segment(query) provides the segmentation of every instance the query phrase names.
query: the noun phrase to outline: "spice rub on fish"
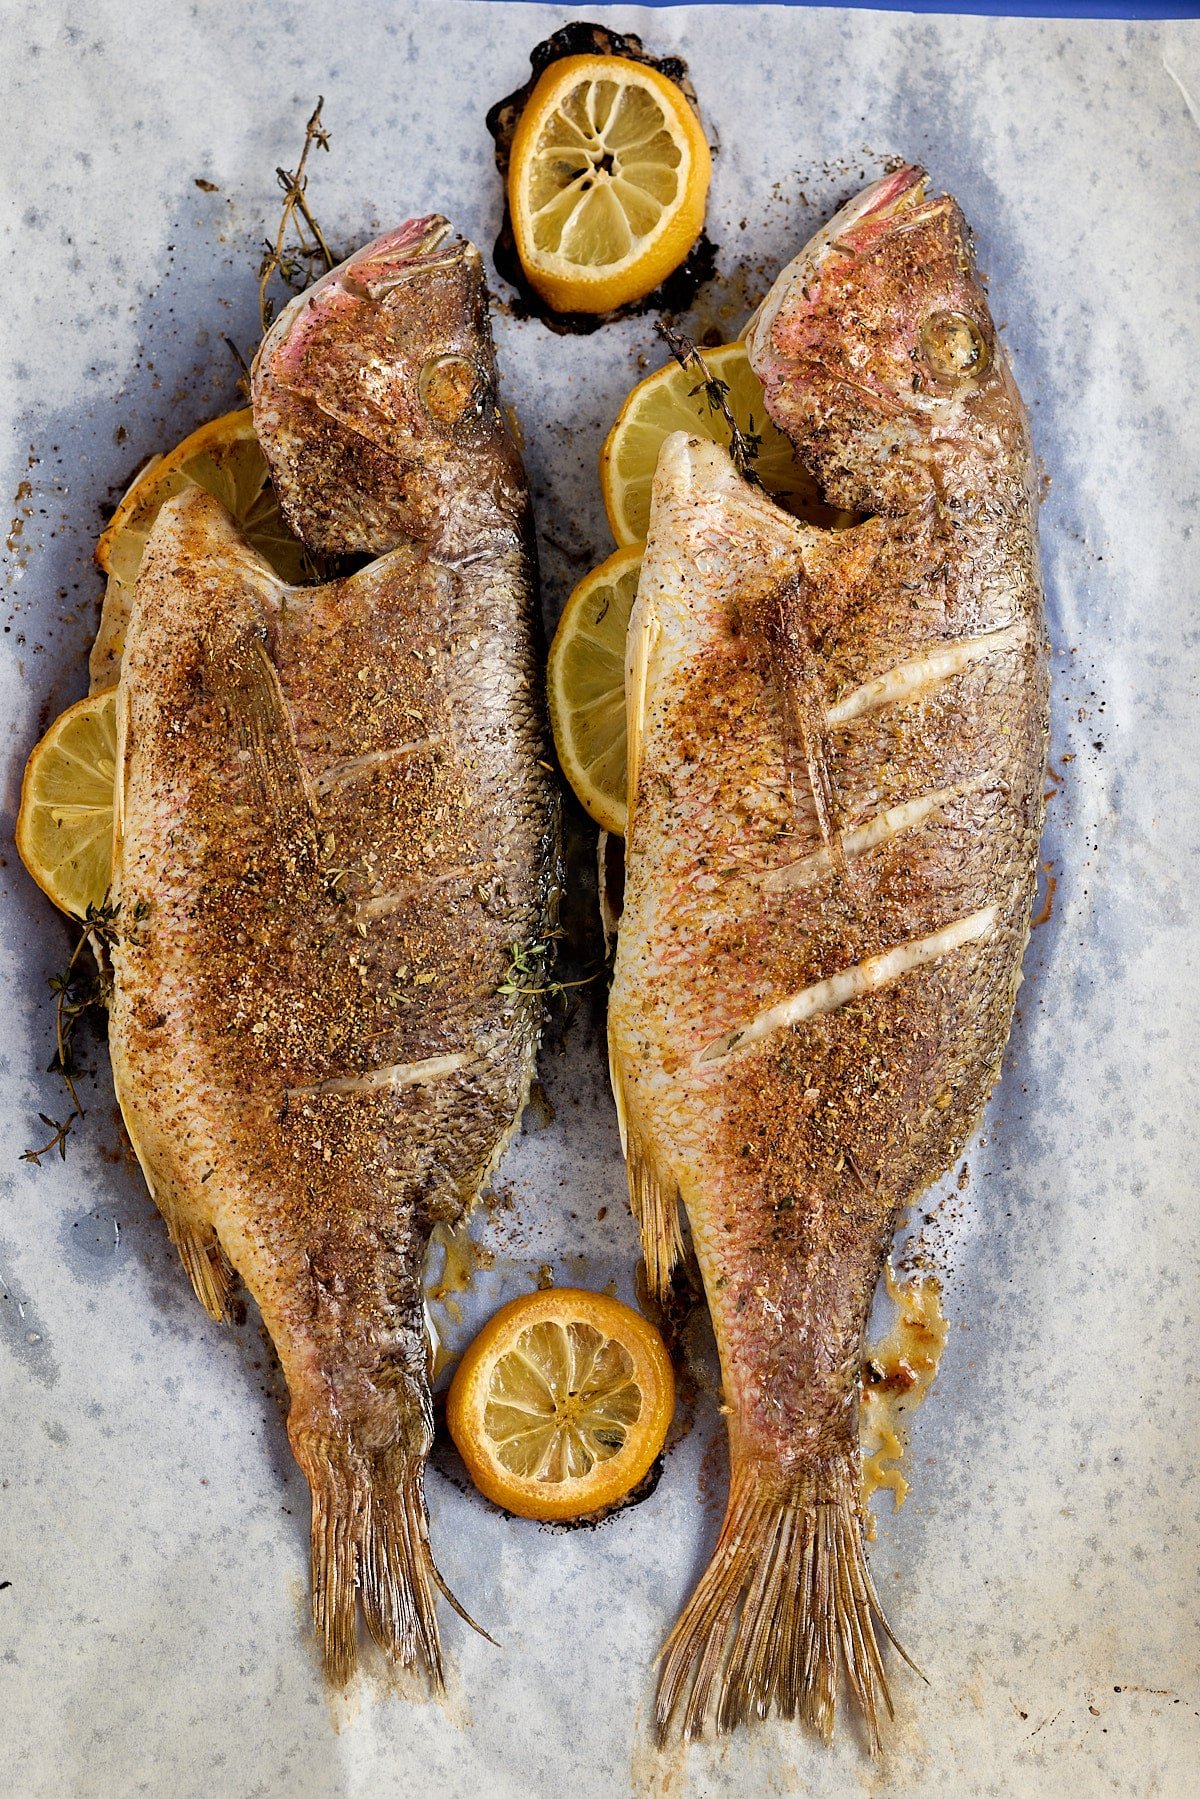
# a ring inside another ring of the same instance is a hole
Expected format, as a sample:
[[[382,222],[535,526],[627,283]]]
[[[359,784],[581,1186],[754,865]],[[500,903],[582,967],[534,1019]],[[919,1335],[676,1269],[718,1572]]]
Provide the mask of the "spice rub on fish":
[[[836,504],[870,516],[844,533],[802,527],[739,477],[721,449],[675,434],[658,459],[649,537],[628,639],[629,805],[625,890],[610,1010],[611,1064],[647,1265],[661,1291],[681,1250],[678,1203],[685,1207],[717,1330],[732,1462],[727,1515],[711,1561],[663,1650],[657,1708],[660,1734],[680,1715],[688,1735],[776,1712],[830,1733],[843,1674],[875,1748],[890,1699],[880,1637],[892,1638],[866,1568],[859,1494],[858,1395],[865,1319],[898,1215],[957,1155],[1000,1071],[1027,934],[1042,816],[1048,685],[1029,440],[1024,411],[993,327],[959,210],[910,167],[864,191],[775,282],[746,339],[770,412]]]
[[[506,979],[512,946],[545,938],[555,896],[558,816],[544,750],[532,548],[525,477],[500,412],[480,257],[439,218],[425,218],[381,238],[295,301],[273,326],[254,365],[255,420],[290,520],[313,547],[375,556],[360,572],[315,588],[286,587],[242,539],[218,501],[197,489],[165,504],[144,555],[120,680],[115,902],[137,925],[116,944],[110,1042],[120,1103],[147,1179],[203,1304],[221,1318],[235,1269],[259,1304],[289,1382],[289,1440],[312,1489],[313,1610],[330,1677],[344,1684],[356,1664],[357,1594],[373,1637],[397,1663],[443,1677],[422,1474],[433,1433],[422,1272],[431,1227],[463,1216],[515,1129],[532,1077],[542,1003]]]

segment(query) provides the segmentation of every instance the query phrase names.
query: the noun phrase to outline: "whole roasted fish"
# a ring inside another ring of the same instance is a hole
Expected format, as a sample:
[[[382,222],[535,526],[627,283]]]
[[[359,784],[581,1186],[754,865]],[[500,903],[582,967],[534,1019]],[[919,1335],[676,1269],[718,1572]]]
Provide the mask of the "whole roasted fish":
[[[721,1352],[732,1467],[727,1514],[713,1557],[664,1650],[656,1715],[663,1733],[682,1703],[687,1734],[775,1711],[831,1732],[840,1666],[877,1746],[880,1706],[892,1707],[876,1630],[890,1636],[865,1564],[859,1491],[858,1402],[864,1322],[898,1214],[957,1156],[999,1071],[1026,941],[1042,814],[1048,690],[1031,457],[1025,415],[974,271],[966,226],[953,199],[928,197],[922,172],[909,167],[866,190],[827,226],[776,282],[750,329],[747,346],[771,411],[834,504],[870,516],[845,532],[799,526],[738,475],[721,449],[676,434],[663,446],[626,664],[630,750],[625,896],[609,1017],[612,1070],[648,1268],[661,1291],[681,1250],[677,1203],[685,1204]]]
[[[541,1003],[508,977],[512,947],[544,940],[554,899],[557,813],[544,758],[527,486],[500,409],[480,257],[438,217],[415,220],[361,251],[287,308],[263,343],[253,371],[256,424],[290,521],[311,547],[374,556],[361,571],[319,587],[286,587],[245,543],[218,502],[197,488],[164,506],[141,565],[118,692],[119,761],[114,896],[123,928],[113,953],[112,1057],[120,1103],[143,1169],[202,1303],[221,1318],[235,1269],[259,1304],[289,1382],[291,1446],[312,1487],[313,1610],[330,1676],[344,1683],[356,1662],[356,1589],[373,1637],[400,1665],[423,1664],[436,1684],[442,1670],[423,1480],[432,1427],[422,1269],[432,1225],[461,1218],[510,1138],[528,1095]]]

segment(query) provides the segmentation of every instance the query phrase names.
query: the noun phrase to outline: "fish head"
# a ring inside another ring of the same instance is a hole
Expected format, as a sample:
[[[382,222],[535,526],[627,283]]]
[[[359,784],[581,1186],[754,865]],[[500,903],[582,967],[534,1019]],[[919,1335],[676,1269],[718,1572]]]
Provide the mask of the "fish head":
[[[862,511],[904,512],[929,494],[990,485],[1024,463],[1025,419],[974,263],[969,228],[950,196],[929,197],[925,171],[908,165],[863,190],[822,227],[775,282],[746,332],[749,359],[764,388],[767,410],[818,478],[830,503]]]
[[[310,547],[329,553],[383,553],[405,539],[430,537],[455,497],[488,486],[495,492],[515,456],[500,407],[482,264],[478,251],[438,214],[411,220],[364,247],[291,302],[268,331],[253,363],[252,384],[255,423],[287,521]]]

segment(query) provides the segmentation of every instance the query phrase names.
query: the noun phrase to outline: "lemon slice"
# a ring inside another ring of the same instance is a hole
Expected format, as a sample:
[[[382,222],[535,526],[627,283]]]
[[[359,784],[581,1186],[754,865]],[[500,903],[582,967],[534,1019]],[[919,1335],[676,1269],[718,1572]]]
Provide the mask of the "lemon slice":
[[[167,455],[153,458],[134,480],[99,541],[95,557],[109,579],[97,638],[90,659],[92,691],[114,684],[118,679],[133,590],[149,533],[163,503],[190,486],[200,486],[220,499],[247,537],[284,580],[298,584],[306,578],[308,567],[303,546],[284,523],[270,479],[267,462],[255,434],[251,408],[224,415],[197,429]]]
[[[671,432],[680,430],[711,439],[728,448],[730,431],[721,413],[710,408],[702,388],[702,377],[673,361],[633,388],[603,446],[600,465],[602,493],[609,524],[618,545],[644,541],[648,529],[652,483],[661,444]],[[765,490],[792,514],[818,524],[836,524],[849,517],[823,505],[816,483],[795,457],[789,440],[773,425],[766,412],[761,385],[749,364],[744,344],[739,342],[703,351],[703,357],[712,377],[727,384],[726,401],[740,430],[762,439],[753,467]]]
[[[711,170],[710,154],[700,122],[680,89],[655,69],[617,56],[581,55],[557,60],[545,70],[529,97],[512,139],[507,182],[509,207],[518,257],[531,286],[556,311],[601,313],[650,294],[683,260],[702,229]]]
[[[547,672],[548,702],[556,747],[563,771],[590,816],[606,830],[623,836],[626,822],[626,728],[624,674],[626,632],[639,577],[643,545],[618,550],[577,585],[567,601],[551,646]]]
[[[661,1336],[639,1314],[605,1294],[553,1288],[520,1297],[502,1308],[468,1347],[447,1394],[446,1423],[471,1478],[489,1500],[521,1516],[545,1520],[585,1517],[614,1505],[643,1479],[661,1450],[674,1410],[674,1376]]]
[[[56,719],[27,759],[15,835],[16,847],[29,874],[61,910],[81,918],[105,900],[111,881],[113,845],[113,802],[117,747],[114,694],[111,689],[79,701]]]

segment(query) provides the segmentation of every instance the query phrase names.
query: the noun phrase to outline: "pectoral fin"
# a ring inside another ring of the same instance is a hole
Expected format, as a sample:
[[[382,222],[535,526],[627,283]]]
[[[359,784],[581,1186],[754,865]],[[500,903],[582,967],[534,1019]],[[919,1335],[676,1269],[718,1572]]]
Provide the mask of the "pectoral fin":
[[[824,848],[837,875],[846,876],[847,866],[841,830],[840,807],[832,776],[824,685],[808,631],[805,607],[805,577],[799,569],[755,605],[750,621],[770,646],[773,668],[780,693],[789,746],[811,792]]]
[[[304,847],[315,859],[318,827],[315,801],[300,758],[290,713],[267,647],[264,628],[242,616],[230,620],[230,629],[219,628],[206,637],[203,669],[205,683],[227,717],[231,735],[247,757],[265,817],[271,819],[274,835],[281,846]]]
[[[650,601],[640,596],[629,629],[626,658],[627,755],[627,836],[633,817],[641,764],[648,699],[649,665],[662,628]]]
[[[227,1323],[231,1315],[230,1303],[236,1274],[221,1245],[211,1220],[180,1196],[163,1142],[146,1143],[139,1134],[136,1107],[127,1103],[126,1083],[127,1073],[123,1056],[113,1057],[114,1088],[125,1126],[144,1176],[150,1195],[167,1224],[168,1232],[201,1304],[214,1320]]]

